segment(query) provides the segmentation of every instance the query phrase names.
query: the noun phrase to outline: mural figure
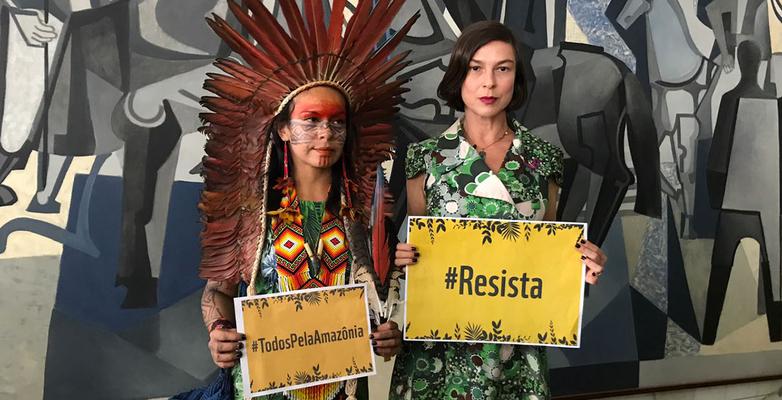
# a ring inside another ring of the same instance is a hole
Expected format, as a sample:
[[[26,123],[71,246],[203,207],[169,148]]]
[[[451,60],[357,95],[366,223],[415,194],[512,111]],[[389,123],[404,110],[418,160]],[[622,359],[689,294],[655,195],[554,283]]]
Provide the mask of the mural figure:
[[[62,22],[45,10],[42,2],[18,1],[1,1],[0,6],[0,48],[0,71],[3,75],[0,79],[0,113],[3,117],[0,127],[0,206],[12,205],[17,201],[17,195],[11,187],[1,184],[11,171],[25,168],[31,145],[26,140],[31,135],[35,114],[25,111],[31,109],[38,109],[44,98],[44,83],[47,78],[51,56],[57,44]],[[4,78],[18,76],[22,72],[29,78],[24,80]],[[22,99],[15,95],[23,88],[28,89]],[[47,160],[44,155],[39,162],[46,164]],[[36,90],[29,90],[30,82]],[[17,56],[10,57],[11,53]]]
[[[203,110],[198,101],[204,92],[199,81],[206,73],[214,71],[211,62],[216,57],[229,55],[230,50],[219,42],[205,24],[180,24],[178,20],[198,21],[211,14],[226,15],[228,10],[225,2],[217,0],[201,0],[190,2],[185,9],[173,1],[147,0],[131,6],[129,17],[131,38],[129,51],[129,89],[116,104],[111,115],[114,131],[124,142],[122,235],[117,278],[117,284],[127,287],[128,291],[123,307],[151,307],[157,304],[157,280],[160,274],[162,253],[172,184],[174,179],[181,135],[197,131],[199,122],[198,113]]]
[[[532,64],[535,80],[532,96],[536,101],[530,103],[524,118],[525,125],[533,129],[554,124],[557,137],[548,139],[560,144],[570,158],[567,162],[557,218],[564,220],[578,220],[583,208],[587,206],[586,220],[589,224],[589,237],[597,243],[602,243],[628,189],[636,180],[624,161],[624,139],[626,131],[637,179],[636,212],[654,217],[660,217],[659,154],[655,151],[657,142],[650,108],[639,82],[626,66],[614,58],[605,54],[600,47],[563,42],[557,47],[535,51],[532,57]]]
[[[37,105],[39,111],[23,145],[12,155],[7,151],[3,153],[7,159],[0,164],[0,177],[6,177],[11,170],[22,166],[32,150],[39,154],[39,190],[27,210],[34,212],[61,212],[55,198],[73,156],[108,155],[124,146],[124,151],[116,155],[122,164],[123,186],[123,224],[117,283],[129,289],[123,307],[148,307],[156,305],[156,281],[159,276],[165,226],[181,134],[196,131],[201,107],[197,100],[203,92],[199,80],[210,70],[213,58],[228,51],[211,34],[206,26],[198,24],[181,27],[176,22],[184,11],[173,2],[120,0],[91,8],[79,8],[80,4],[63,4],[64,23],[48,78],[47,93]],[[34,232],[96,256],[98,251],[90,239],[88,223],[79,221],[77,232],[69,232],[51,224],[28,218],[18,218],[0,228],[0,251],[10,233],[19,230]],[[227,5],[217,0],[198,0],[186,8],[189,20],[199,20],[212,12],[225,16]],[[15,197],[12,190],[6,186],[0,196],[12,204]],[[90,176],[98,174],[106,157],[97,157]],[[80,209],[89,209],[90,192],[85,191]],[[3,137],[24,135],[26,131],[3,131]],[[9,93],[6,103],[12,102],[20,93]]]
[[[759,45],[752,41],[744,41],[738,46],[737,57],[742,79],[737,86],[722,97],[713,143],[709,156],[707,172],[709,193],[712,208],[720,210],[712,256],[703,333],[703,344],[714,344],[737,246],[742,238],[752,238],[760,244],[760,284],[762,288],[771,341],[782,341],[782,301],[778,300],[780,264],[780,123],[782,117],[782,101],[772,92],[759,86],[757,81],[762,55]],[[748,192],[765,195],[748,196]]]
[[[710,29],[698,19],[694,3],[683,0],[628,0],[617,17],[616,23],[626,30],[643,15],[647,29],[646,42],[647,59],[655,125],[657,129],[661,151],[661,162],[676,164],[676,173],[673,180],[663,179],[662,189],[674,202],[675,216],[678,221],[680,236],[687,238],[695,238],[694,227],[697,155],[702,123],[696,114],[700,103],[713,77],[709,62],[714,36]]]
[[[782,56],[769,32],[782,24],[782,0],[406,0],[385,38],[389,38],[417,11],[422,14],[399,45],[397,53],[409,51],[410,64],[398,73],[410,89],[394,122],[397,161],[412,144],[444,131],[458,116],[435,95],[457,36],[473,21],[501,19],[520,40],[531,100],[514,117],[567,154],[558,218],[590,222],[590,239],[603,245],[613,259],[600,290],[589,293],[584,309],[583,330],[590,339],[583,350],[549,350],[554,395],[643,387],[645,361],[677,366],[675,357],[688,356],[688,364],[711,350],[729,358],[736,335],[750,333],[763,340],[757,353],[741,350],[743,358],[766,362],[771,340],[782,340],[782,239],[780,235],[780,98],[782,94]],[[207,340],[198,308],[203,283],[196,275],[199,225],[196,204],[201,182],[203,135],[197,131],[205,75],[214,71],[213,58],[233,56],[203,20],[213,12],[236,26],[225,0],[0,0],[0,261],[28,266],[13,253],[23,232],[62,244],[61,256],[34,254],[28,263],[59,263],[59,278],[47,287],[55,291],[45,354],[44,398],[157,398],[208,382],[215,370],[202,344]],[[395,222],[402,226],[406,211],[404,162],[394,162],[390,172],[390,188],[395,196]],[[729,302],[737,281],[751,302],[752,312]],[[262,1],[284,27],[279,0]],[[759,263],[750,258],[755,247],[737,246],[744,238],[759,242]],[[600,379],[578,380],[586,367]],[[345,17],[355,12],[355,0],[347,0]],[[98,381],[91,395],[74,394]]]

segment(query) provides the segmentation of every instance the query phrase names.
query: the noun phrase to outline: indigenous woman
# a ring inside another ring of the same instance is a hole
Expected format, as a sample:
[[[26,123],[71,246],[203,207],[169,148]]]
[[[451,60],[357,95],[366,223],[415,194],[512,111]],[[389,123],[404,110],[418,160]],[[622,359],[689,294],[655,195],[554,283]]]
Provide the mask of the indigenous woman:
[[[204,98],[203,103],[211,112],[203,115],[207,140],[204,162],[205,187],[199,205],[204,221],[200,276],[208,281],[202,299],[203,319],[210,333],[209,347],[213,360],[220,368],[232,368],[234,397],[243,398],[241,374],[237,362],[242,353],[242,335],[235,331],[233,297],[353,283],[367,282],[370,306],[377,306],[376,276],[368,256],[366,230],[377,163],[389,157],[393,142],[389,122],[402,95],[401,81],[385,82],[403,67],[404,54],[389,59],[390,53],[410,28],[417,15],[381,47],[376,48],[403,2],[361,0],[343,32],[345,0],[334,0],[327,27],[322,1],[308,1],[303,15],[293,0],[279,1],[290,33],[282,28],[260,0],[245,0],[246,10],[229,0],[230,10],[256,44],[244,37],[218,16],[208,22],[247,64],[221,58],[216,64],[224,73],[210,75],[204,86],[217,96]],[[315,386],[266,397],[270,399],[368,399],[365,379]],[[394,356],[401,344],[401,335],[395,323],[384,323],[371,336],[377,355]],[[399,292],[392,286],[388,302]]]
[[[451,107],[465,114],[441,135],[410,146],[406,158],[408,214],[414,216],[467,217],[522,220],[554,220],[557,196],[562,172],[562,153],[558,148],[534,136],[519,123],[508,116],[508,111],[520,107],[524,101],[525,81],[515,39],[510,30],[498,22],[486,21],[473,24],[464,30],[454,47],[448,68],[438,88],[438,95]],[[546,399],[550,397],[545,350],[539,347],[504,344],[474,344],[419,342],[404,342],[395,366],[390,391],[390,399]],[[577,244],[586,265],[587,283],[596,283],[606,261],[606,255],[594,244],[584,241]],[[419,254],[412,243],[397,245],[396,262],[400,267],[415,264]]]

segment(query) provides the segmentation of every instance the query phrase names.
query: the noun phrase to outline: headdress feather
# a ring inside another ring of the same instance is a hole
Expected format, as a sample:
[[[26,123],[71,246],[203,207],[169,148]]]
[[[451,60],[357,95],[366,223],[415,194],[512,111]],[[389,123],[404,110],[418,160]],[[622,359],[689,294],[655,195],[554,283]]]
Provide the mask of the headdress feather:
[[[278,0],[289,29],[287,33],[260,0],[243,0],[244,8],[233,0],[228,0],[229,9],[249,37],[243,35],[222,18],[216,15],[207,21],[214,31],[244,60],[244,64],[230,59],[218,59],[214,65],[223,72],[208,75],[203,87],[214,95],[202,98],[202,104],[208,111],[200,115],[205,125],[201,130],[208,136],[203,163],[204,188],[199,206],[204,222],[200,276],[207,279],[250,282],[264,225],[261,221],[267,215],[264,188],[268,186],[269,125],[274,117],[301,88],[322,84],[337,88],[347,97],[358,133],[354,170],[357,177],[355,198],[359,216],[366,225],[370,212],[377,164],[389,158],[393,148],[393,135],[390,123],[404,92],[403,81],[386,82],[405,67],[407,52],[391,57],[393,51],[418,17],[418,12],[390,39],[377,48],[405,0],[375,0],[360,0],[343,33],[346,0],[333,0],[328,27],[325,23],[325,13],[322,0],[304,1],[303,14],[294,0]]]

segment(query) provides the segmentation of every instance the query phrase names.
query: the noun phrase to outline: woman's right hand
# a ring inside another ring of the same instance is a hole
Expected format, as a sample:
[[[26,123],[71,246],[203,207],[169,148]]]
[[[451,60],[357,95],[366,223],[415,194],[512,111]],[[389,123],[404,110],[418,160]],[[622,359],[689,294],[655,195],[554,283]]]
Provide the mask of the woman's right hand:
[[[213,360],[218,367],[223,368],[232,368],[242,356],[243,340],[245,340],[245,336],[235,331],[237,329],[230,329],[222,327],[217,327],[209,333],[210,338],[208,346]]]
[[[420,255],[415,247],[410,244],[406,243],[398,243],[396,247],[394,264],[404,270],[408,265],[412,265],[416,264],[418,259]]]

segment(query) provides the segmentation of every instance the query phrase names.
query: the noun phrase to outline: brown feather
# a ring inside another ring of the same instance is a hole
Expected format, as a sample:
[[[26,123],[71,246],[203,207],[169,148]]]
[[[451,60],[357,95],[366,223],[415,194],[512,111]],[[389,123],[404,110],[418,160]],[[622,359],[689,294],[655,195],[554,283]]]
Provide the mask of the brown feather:
[[[372,213],[373,219],[371,229],[371,242],[373,266],[382,286],[386,284],[387,275],[390,268],[390,254],[388,232],[386,228],[386,210],[384,177],[379,175],[380,165],[378,164],[375,175],[376,182],[372,207]]]
[[[258,49],[251,45],[237,32],[227,24],[227,22],[215,14],[214,19],[207,19],[207,22],[212,28],[223,40],[227,42],[232,49],[241,55],[244,60],[254,68],[261,70],[267,67],[258,59],[264,57]]]
[[[295,42],[300,44],[303,52],[298,59],[303,60],[309,58],[306,56],[314,53],[312,44],[312,40],[306,30],[305,25],[300,10],[294,0],[279,0],[279,4],[289,29],[291,38]],[[296,64],[303,65],[306,76],[313,76],[314,69],[310,61],[304,61]]]
[[[277,21],[275,17],[267,10],[260,0],[243,0],[244,3],[252,13],[252,16],[259,28],[268,32],[270,40],[258,44],[265,49],[272,47],[278,47],[282,53],[283,57],[282,60],[293,60],[298,58],[302,53],[297,44],[292,41],[283,28]]]
[[[379,84],[387,80],[411,64],[412,61],[402,61],[411,53],[411,49],[398,54],[390,59],[388,62],[380,67],[373,70],[369,70],[370,72],[367,76],[367,81],[373,84]]]
[[[371,27],[379,34],[373,35],[363,35],[356,41],[356,45],[351,47],[348,57],[363,60],[369,55],[384,35],[391,23],[393,18],[398,12],[405,1],[393,1],[389,2],[385,1],[378,3],[374,10],[366,25]],[[374,40],[369,39],[374,36]]]
[[[417,21],[420,16],[420,12],[416,12],[403,26],[400,30],[395,33],[393,37],[386,42],[371,58],[366,64],[366,68],[371,71],[377,68],[380,64],[385,63],[389,56],[407,34],[412,27],[413,24]]]
[[[326,53],[328,45],[327,40],[327,35],[325,23],[325,15],[323,7],[323,1],[307,1],[305,9],[308,28],[310,35],[314,40],[317,53]]]
[[[354,64],[345,62],[345,56],[350,50],[350,48],[363,27],[367,18],[372,10],[372,0],[360,0],[353,15],[348,21],[341,44],[336,51],[338,57],[334,67],[336,71],[341,71],[343,72],[335,77],[344,80],[347,75],[355,68]]]
[[[237,128],[241,126],[241,121],[236,120],[232,120],[223,115],[216,113],[200,113],[199,118],[207,123],[215,125],[220,125],[228,127],[232,127]]]
[[[214,64],[217,67],[228,74],[246,83],[255,83],[265,78],[262,75],[234,60],[222,58],[217,58]]]
[[[223,107],[234,111],[244,110],[247,106],[238,106],[238,104],[252,97],[254,88],[253,86],[246,84],[232,78],[222,78],[206,79],[202,88],[214,94],[218,94],[221,97],[213,97],[210,102],[214,103],[218,103]]]
[[[228,3],[230,9],[239,22],[248,32],[263,48],[270,55],[260,53],[259,60],[268,69],[257,71],[263,75],[267,75],[280,66],[278,62],[284,58],[283,50],[279,48],[271,38],[268,30],[263,29],[254,22],[253,18],[246,13],[238,4],[231,0]]]
[[[242,58],[247,66],[228,59],[217,60],[215,64],[222,72],[209,74],[204,83],[204,88],[215,95],[203,97],[202,102],[207,111],[199,115],[206,125],[199,130],[207,135],[203,165],[204,188],[199,204],[204,226],[202,233],[202,260],[199,275],[207,279],[249,281],[255,266],[256,251],[261,239],[261,227],[266,193],[260,192],[267,177],[264,162],[269,142],[268,129],[274,111],[283,97],[302,85],[324,77],[337,80],[351,93],[351,106],[354,110],[355,122],[359,125],[357,142],[360,148],[353,167],[358,174],[355,207],[361,222],[365,224],[370,213],[376,165],[393,153],[393,131],[389,123],[404,91],[401,81],[385,82],[405,68],[407,52],[388,58],[412,24],[412,19],[405,24],[402,30],[377,51],[373,50],[400,7],[402,0],[380,0],[373,10],[371,0],[361,0],[342,34],[346,0],[333,0],[328,29],[323,24],[324,9],[318,0],[305,2],[304,16],[293,0],[281,0],[282,10],[289,27],[288,34],[259,0],[243,0],[250,13],[231,0],[229,6],[239,23],[258,45],[251,42],[217,15],[208,20],[209,25]],[[339,57],[350,57],[349,63]]]
[[[328,48],[327,53],[335,55],[339,52],[342,42],[342,31],[344,20],[344,11],[347,0],[332,0],[332,8],[328,30],[327,44]],[[338,57],[329,57],[326,62],[325,75],[328,78],[332,78],[338,61]]]
[[[339,53],[341,57],[346,56],[351,50],[351,49],[358,37],[363,31],[368,19],[371,15],[373,8],[373,0],[359,0],[355,11],[353,15],[350,19],[345,29],[344,38]],[[370,33],[365,36],[372,36]],[[378,7],[380,7],[380,3],[378,3]],[[378,32],[371,32],[376,34]]]
[[[260,29],[268,31],[271,40],[257,43],[263,48],[272,47],[277,46],[282,52],[284,56],[281,60],[297,60],[306,56],[300,46],[292,40],[275,18],[259,0],[243,0],[252,13],[253,18]],[[300,79],[306,76],[304,70],[299,63],[283,63],[291,68],[286,69],[293,79]]]

